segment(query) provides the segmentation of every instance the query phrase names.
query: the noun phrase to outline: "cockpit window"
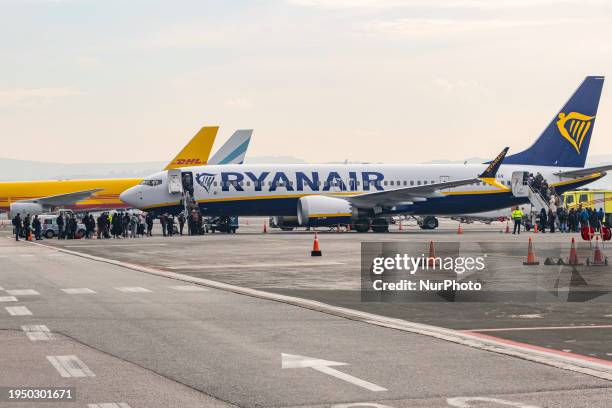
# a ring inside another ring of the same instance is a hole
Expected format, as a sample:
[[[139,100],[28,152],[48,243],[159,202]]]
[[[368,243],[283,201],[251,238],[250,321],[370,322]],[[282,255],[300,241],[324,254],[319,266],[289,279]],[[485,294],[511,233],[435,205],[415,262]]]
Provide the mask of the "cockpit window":
[[[144,180],[139,184],[143,185],[152,186],[157,186],[162,184],[162,180],[160,179],[150,179],[148,180]]]

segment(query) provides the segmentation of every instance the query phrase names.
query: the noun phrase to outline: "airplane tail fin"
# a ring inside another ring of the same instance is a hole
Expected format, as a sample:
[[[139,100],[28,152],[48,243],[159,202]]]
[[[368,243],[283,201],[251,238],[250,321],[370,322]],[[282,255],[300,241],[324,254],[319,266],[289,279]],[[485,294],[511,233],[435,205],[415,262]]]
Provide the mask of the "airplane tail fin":
[[[212,165],[223,164],[242,164],[244,160],[250,141],[253,130],[251,129],[246,129],[244,130],[237,130],[208,161],[208,164]]]
[[[203,127],[198,132],[182,150],[178,154],[163,170],[166,170],[184,167],[203,165],[207,164],[212,147],[218,131],[217,125],[212,127]]]
[[[504,164],[518,164],[565,167],[584,167],[592,134],[604,80],[604,76],[587,76],[569,100],[555,116],[543,132],[531,147],[521,152],[509,156],[504,160]]]

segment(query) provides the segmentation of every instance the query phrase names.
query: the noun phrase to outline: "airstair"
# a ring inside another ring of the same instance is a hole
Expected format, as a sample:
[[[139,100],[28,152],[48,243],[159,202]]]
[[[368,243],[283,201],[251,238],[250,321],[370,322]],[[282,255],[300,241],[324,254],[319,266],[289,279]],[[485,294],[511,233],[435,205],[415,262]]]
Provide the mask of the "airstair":
[[[550,203],[544,198],[540,192],[532,187],[528,182],[528,173],[526,172],[517,171],[512,173],[512,179],[511,183],[513,196],[518,197],[527,197],[532,205],[532,211],[539,213],[543,207],[547,211],[551,208]]]

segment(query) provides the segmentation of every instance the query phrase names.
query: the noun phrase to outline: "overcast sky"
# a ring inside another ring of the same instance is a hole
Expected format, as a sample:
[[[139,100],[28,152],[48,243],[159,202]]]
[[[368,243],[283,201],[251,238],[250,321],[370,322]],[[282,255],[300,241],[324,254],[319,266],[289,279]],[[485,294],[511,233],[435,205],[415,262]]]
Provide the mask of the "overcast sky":
[[[0,0],[0,157],[65,162],[169,160],[203,124],[221,125],[219,140],[224,140],[235,128],[255,128],[249,155],[291,155],[314,163],[344,159],[383,162],[418,162],[435,159],[462,159],[475,156],[492,157],[506,144],[515,152],[530,145],[587,74],[608,75],[612,70],[612,1],[492,0],[274,0],[267,1],[49,0]],[[612,94],[609,82],[604,88],[590,154],[612,154]]]

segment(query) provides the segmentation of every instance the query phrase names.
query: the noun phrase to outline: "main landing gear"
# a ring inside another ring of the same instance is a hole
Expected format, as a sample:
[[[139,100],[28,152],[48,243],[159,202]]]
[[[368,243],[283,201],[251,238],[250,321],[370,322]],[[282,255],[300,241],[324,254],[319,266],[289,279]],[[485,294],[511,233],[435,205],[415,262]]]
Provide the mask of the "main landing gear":
[[[364,219],[359,219],[353,223],[353,229],[358,232],[363,233],[368,232],[370,229],[374,232],[378,233],[389,232],[389,226],[388,221],[384,218],[378,218],[370,219],[362,218]]]

